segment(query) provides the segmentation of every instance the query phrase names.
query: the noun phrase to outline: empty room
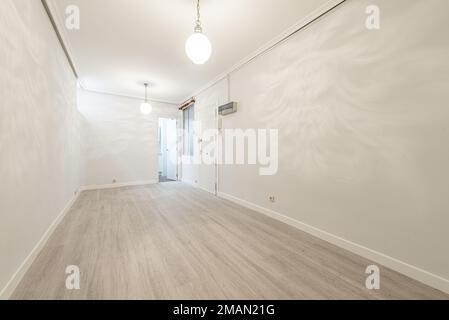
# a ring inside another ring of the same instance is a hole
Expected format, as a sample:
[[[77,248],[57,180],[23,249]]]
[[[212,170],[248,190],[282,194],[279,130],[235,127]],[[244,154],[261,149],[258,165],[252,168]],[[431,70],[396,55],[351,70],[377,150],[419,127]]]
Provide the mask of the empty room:
[[[190,301],[190,306],[154,305],[166,314],[202,317],[280,315],[281,304],[303,300],[449,300],[449,0],[9,0],[0,0],[0,273],[0,300],[109,300]],[[244,305],[226,305],[226,301],[250,301]],[[208,306],[211,301],[223,301],[219,309]]]

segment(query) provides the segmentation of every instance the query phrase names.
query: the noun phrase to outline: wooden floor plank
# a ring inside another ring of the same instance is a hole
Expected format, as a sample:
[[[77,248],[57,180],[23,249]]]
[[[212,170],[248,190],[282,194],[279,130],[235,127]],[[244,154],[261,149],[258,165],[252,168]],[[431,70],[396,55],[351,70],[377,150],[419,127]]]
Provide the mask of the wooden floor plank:
[[[181,183],[170,183],[83,192],[67,215],[58,227],[13,294],[12,299],[448,299],[448,295],[381,266],[381,290],[371,291],[365,288],[365,270],[372,262],[294,228],[253,211]],[[72,291],[65,288],[65,270],[68,265],[78,265],[81,272],[81,289]]]

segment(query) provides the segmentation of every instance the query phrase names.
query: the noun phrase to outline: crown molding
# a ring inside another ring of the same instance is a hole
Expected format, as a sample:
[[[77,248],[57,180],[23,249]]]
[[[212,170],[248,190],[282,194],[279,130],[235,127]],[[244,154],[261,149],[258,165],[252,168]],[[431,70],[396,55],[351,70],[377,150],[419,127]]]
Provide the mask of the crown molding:
[[[149,101],[169,104],[178,105],[192,97],[196,96],[225,79],[230,77],[231,74],[237,71],[258,57],[270,51],[298,32],[302,30],[317,20],[327,15],[348,0],[329,0],[318,8],[273,39],[243,59],[233,66],[193,92],[178,102],[153,99],[149,99]],[[73,51],[67,36],[66,29],[62,27],[64,24],[59,15],[55,15],[57,5],[54,0],[40,0],[45,8],[69,62],[76,77],[78,78],[76,63],[73,59]],[[79,80],[79,85],[83,90],[92,92],[141,100],[144,98],[125,94],[88,88]]]
[[[53,2],[49,0],[40,0],[46,12],[54,30],[56,34],[60,44],[64,52],[72,70],[76,78],[78,79],[79,75],[77,71],[76,65],[73,59],[72,51],[71,49],[65,33],[65,28],[61,28],[61,22],[58,18],[58,15],[55,15],[55,6]]]
[[[86,87],[81,83],[83,82],[79,82],[80,86],[80,90],[81,89],[88,92],[99,94],[109,95],[114,96],[131,99],[139,100],[144,101],[146,97],[143,97],[114,92],[101,90]],[[181,105],[177,102],[158,99],[148,98],[147,100],[151,102],[158,103],[168,104],[177,106]]]

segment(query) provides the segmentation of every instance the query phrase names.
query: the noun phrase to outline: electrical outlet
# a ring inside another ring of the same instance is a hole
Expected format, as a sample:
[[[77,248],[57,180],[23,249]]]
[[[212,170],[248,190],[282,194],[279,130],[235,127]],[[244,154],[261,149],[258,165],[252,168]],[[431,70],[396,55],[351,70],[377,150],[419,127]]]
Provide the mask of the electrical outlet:
[[[276,201],[275,196],[270,196],[269,199],[270,202],[275,203]]]

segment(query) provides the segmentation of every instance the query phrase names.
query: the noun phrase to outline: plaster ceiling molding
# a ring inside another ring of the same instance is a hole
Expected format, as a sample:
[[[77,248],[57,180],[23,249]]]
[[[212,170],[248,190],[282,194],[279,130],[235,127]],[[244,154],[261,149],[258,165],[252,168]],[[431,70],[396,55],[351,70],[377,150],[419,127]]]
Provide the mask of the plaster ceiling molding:
[[[179,103],[198,89],[220,78],[224,73],[248,59],[312,15],[316,14],[340,0],[201,0],[201,18],[205,33],[212,43],[213,52],[209,61],[203,65],[194,65],[185,54],[185,41],[192,32],[192,22],[196,17],[196,2],[192,0],[113,0],[46,0],[79,76],[80,84],[87,90],[114,94],[143,99],[142,83],[147,82],[152,84],[148,100],[170,103]],[[80,30],[68,30],[65,26],[66,15],[65,10],[70,5],[76,5],[80,11]]]

